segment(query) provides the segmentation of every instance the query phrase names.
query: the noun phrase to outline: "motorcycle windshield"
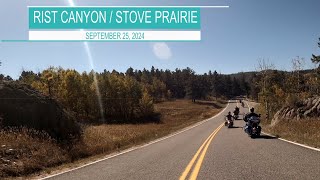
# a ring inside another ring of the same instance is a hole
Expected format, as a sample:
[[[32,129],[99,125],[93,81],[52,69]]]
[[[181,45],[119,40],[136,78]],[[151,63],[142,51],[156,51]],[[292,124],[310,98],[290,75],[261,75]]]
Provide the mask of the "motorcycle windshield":
[[[248,120],[252,123],[259,123],[260,122],[260,118],[256,117],[252,117]]]

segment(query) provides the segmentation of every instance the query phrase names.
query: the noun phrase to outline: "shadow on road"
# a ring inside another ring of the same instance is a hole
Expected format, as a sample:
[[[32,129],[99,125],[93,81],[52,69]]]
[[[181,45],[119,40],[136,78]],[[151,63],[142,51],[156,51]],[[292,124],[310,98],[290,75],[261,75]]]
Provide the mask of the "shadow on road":
[[[238,119],[240,118],[236,119],[234,120],[236,121],[243,121],[243,119]]]
[[[234,127],[230,127],[229,129],[234,129],[241,128],[243,127],[236,126],[232,126]]]
[[[261,135],[258,137],[253,138],[256,139],[278,139],[278,137],[276,137],[265,135]]]

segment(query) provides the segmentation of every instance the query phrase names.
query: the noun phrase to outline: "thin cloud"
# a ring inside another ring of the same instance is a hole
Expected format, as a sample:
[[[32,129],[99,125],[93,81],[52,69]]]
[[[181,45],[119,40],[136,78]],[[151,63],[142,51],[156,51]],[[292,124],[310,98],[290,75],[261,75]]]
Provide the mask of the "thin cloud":
[[[163,60],[167,60],[171,58],[172,57],[172,53],[170,47],[166,44],[168,43],[162,42],[158,42],[160,43],[154,43],[152,49],[153,47],[153,52],[158,59]]]

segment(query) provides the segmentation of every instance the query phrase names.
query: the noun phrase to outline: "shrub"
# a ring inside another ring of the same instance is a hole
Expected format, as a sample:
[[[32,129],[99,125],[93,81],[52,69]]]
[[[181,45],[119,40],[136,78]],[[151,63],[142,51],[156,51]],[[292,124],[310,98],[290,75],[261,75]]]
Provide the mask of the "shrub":
[[[286,103],[286,106],[294,108],[296,108],[300,107],[302,103],[301,102],[301,101],[297,95],[295,94],[288,94],[286,98],[285,105]]]
[[[3,98],[0,102],[0,106],[1,114],[3,114],[3,121],[2,123],[4,127],[25,127],[42,131],[46,131],[50,136],[58,140],[68,140],[75,137],[80,137],[81,131],[80,126],[76,123],[75,118],[63,109],[55,100],[43,95],[32,89],[26,86],[16,83],[5,83],[2,89],[0,89],[0,98]]]

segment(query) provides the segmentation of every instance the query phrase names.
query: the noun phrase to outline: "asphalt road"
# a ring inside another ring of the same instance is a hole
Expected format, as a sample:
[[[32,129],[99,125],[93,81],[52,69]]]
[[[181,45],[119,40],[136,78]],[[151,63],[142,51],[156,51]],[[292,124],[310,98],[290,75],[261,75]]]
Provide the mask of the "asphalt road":
[[[77,180],[81,179],[100,180],[145,179],[149,180],[184,179],[234,179],[297,179],[301,180],[312,179],[320,180],[320,152],[312,150],[292,144],[268,136],[264,136],[253,140],[244,133],[242,127],[245,123],[241,120],[237,120],[235,123],[236,128],[229,129],[221,125],[227,112],[232,111],[237,104],[235,101],[231,101],[223,113],[200,125],[189,130],[164,140],[100,162],[49,178],[49,179],[66,180]],[[241,113],[248,112],[248,108],[240,108]]]

